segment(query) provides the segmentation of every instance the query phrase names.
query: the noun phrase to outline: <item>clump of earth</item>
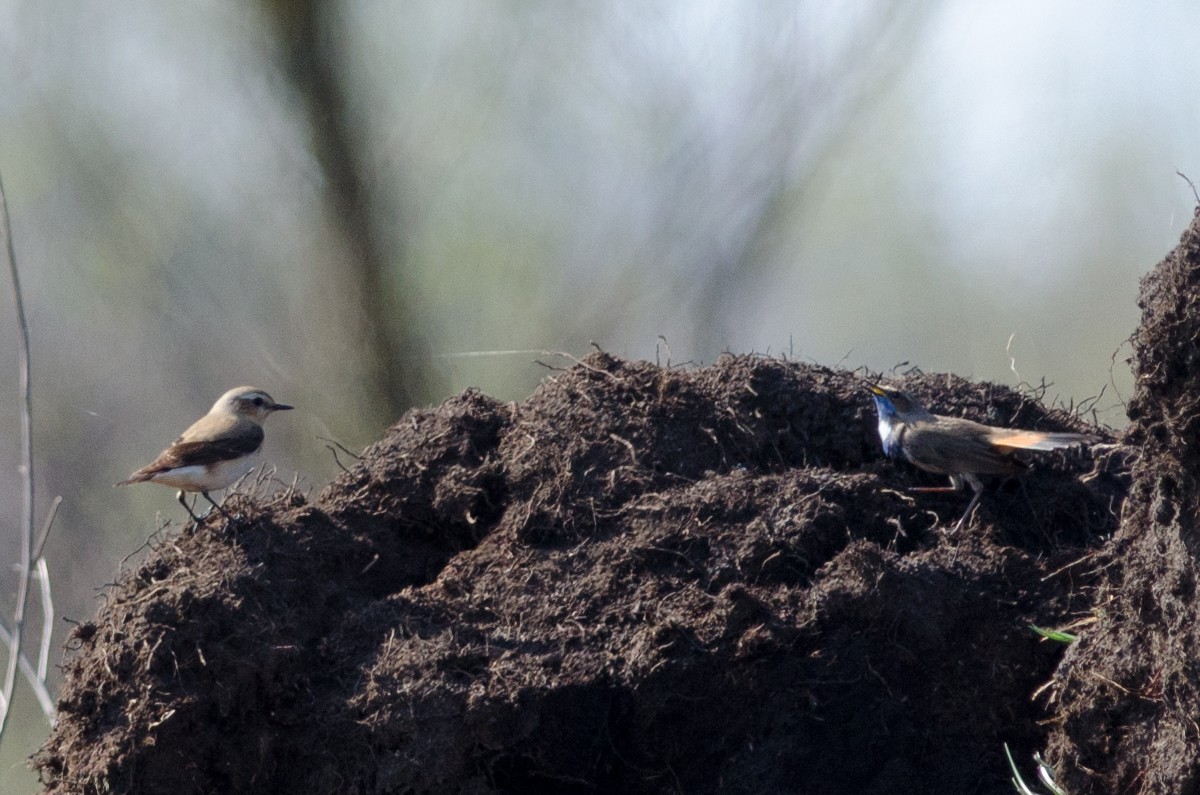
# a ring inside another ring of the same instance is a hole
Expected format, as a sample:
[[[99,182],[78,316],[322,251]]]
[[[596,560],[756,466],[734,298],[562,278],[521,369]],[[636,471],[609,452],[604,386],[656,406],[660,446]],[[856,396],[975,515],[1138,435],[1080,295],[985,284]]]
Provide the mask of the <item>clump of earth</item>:
[[[1132,425],[1117,437],[1032,392],[915,371],[892,379],[935,411],[1010,427],[1100,434],[1104,444],[1032,457],[1027,474],[993,481],[965,527],[951,533],[970,495],[913,492],[946,480],[883,458],[864,374],[757,356],[726,356],[706,368],[665,367],[596,353],[548,377],[528,400],[504,404],[471,390],[430,409],[410,411],[323,491],[312,497],[281,488],[232,497],[232,520],[217,515],[159,539],[140,563],[121,577],[97,616],[76,628],[66,660],[59,721],[35,762],[48,793],[148,792],[511,793],[1012,792],[1005,744],[1032,781],[1032,754],[1042,752],[1069,792],[1195,792],[1200,754],[1197,581],[1200,339],[1200,234],[1194,224],[1179,247],[1142,284],[1143,323],[1134,338],[1137,392],[1128,404]],[[1073,644],[1045,640],[1030,627],[1073,627]]]

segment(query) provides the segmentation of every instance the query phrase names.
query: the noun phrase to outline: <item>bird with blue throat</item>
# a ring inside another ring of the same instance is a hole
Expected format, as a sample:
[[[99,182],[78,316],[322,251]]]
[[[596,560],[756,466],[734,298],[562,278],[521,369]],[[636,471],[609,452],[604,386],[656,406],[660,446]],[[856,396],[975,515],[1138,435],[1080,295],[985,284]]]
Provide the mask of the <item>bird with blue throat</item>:
[[[888,386],[873,383],[867,387],[873,395],[878,417],[878,430],[885,455],[893,459],[903,458],[924,471],[949,475],[951,487],[919,489],[923,491],[955,491],[961,489],[964,482],[972,487],[974,494],[966,510],[951,532],[959,531],[977,505],[984,490],[980,475],[1014,475],[1027,468],[1027,464],[1015,456],[1017,451],[1049,451],[1103,441],[1095,435],[1066,432],[1050,432],[994,427],[963,418],[933,414],[907,392]]]

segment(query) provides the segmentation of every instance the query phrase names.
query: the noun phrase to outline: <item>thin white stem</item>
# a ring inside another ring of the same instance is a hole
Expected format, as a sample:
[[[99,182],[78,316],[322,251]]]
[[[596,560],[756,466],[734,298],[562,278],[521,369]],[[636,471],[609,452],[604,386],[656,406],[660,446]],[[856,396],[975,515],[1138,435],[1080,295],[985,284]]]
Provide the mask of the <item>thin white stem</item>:
[[[53,725],[56,716],[56,712],[53,699],[47,687],[44,677],[39,677],[32,663],[25,654],[21,653],[19,657],[19,670],[32,689],[42,711],[49,723]],[[0,619],[0,642],[10,649],[12,648],[12,633],[6,622]]]
[[[50,649],[54,618],[54,610],[49,575],[48,565],[44,557],[38,557],[35,566],[41,594],[42,616],[42,630],[38,656],[37,677],[40,681],[45,682],[47,678]]]
[[[46,718],[50,725],[54,725],[54,699],[46,685],[46,681],[39,676],[29,658],[22,652],[19,657],[18,668],[34,693],[38,706],[42,707],[42,713]],[[6,648],[12,648],[12,630],[8,628],[8,623],[0,618],[0,644],[4,644]]]
[[[43,554],[45,544],[62,501],[61,495],[54,498],[38,538],[33,548],[40,591],[42,611],[42,633],[39,648],[37,675],[39,680],[44,683],[47,678],[49,657],[54,621],[53,601],[48,566]]]
[[[3,236],[14,298],[20,342],[20,384],[24,399],[21,421],[23,443],[21,473],[24,485],[20,531],[21,551],[18,566],[20,575],[10,637],[10,650],[2,686],[3,704],[0,713],[0,737],[2,737],[10,714],[19,661],[23,658],[21,647],[24,628],[24,617],[32,575],[34,482],[32,426],[31,352],[28,325],[25,314],[5,193],[0,181],[0,232]]]

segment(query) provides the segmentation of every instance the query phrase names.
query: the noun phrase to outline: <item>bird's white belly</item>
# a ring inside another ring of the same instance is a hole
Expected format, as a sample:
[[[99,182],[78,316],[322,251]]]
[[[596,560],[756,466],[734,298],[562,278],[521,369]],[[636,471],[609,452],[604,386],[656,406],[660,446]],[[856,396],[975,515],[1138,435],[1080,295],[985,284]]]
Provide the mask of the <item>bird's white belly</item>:
[[[258,456],[251,455],[210,465],[178,467],[155,475],[151,478],[151,482],[162,484],[185,491],[193,492],[222,490],[227,487],[254,469],[258,464]]]

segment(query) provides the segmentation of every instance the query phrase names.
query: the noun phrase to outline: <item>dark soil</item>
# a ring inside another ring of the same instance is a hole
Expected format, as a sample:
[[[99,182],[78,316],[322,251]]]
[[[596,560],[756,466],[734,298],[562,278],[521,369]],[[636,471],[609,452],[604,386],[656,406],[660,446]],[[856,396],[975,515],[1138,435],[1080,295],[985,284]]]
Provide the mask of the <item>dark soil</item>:
[[[1200,215],[1196,217],[1177,248],[1141,282],[1142,323],[1133,338],[1136,391],[1127,409],[1132,422],[1127,440],[1133,452],[1133,483],[1115,539],[1105,549],[1107,565],[1093,611],[1097,620],[1069,650],[1055,678],[1049,757],[1072,792],[1195,793],[1200,791],[1200,610],[1196,585],[1200,575],[1200,287]]]
[[[965,529],[949,534],[969,495],[913,493],[908,487],[944,482],[881,457],[871,401],[854,373],[752,356],[729,356],[704,369],[674,369],[597,354],[549,377],[526,402],[504,405],[473,391],[405,417],[313,501],[289,490],[230,499],[233,523],[218,517],[165,538],[116,585],[100,614],[73,633],[56,729],[34,761],[49,793],[493,793],[898,793],[1011,793],[1004,743],[1029,771],[1031,754],[1044,748],[1071,792],[1197,792],[1200,683],[1197,574],[1200,443],[1200,239],[1196,227],[1143,286],[1144,324],[1135,338],[1139,383],[1127,442],[1040,456],[1023,477],[994,483]],[[1046,409],[1031,395],[945,375],[912,374],[899,380],[935,411],[1029,429],[1096,431],[1067,411]],[[1065,626],[1084,618],[1072,647],[1041,640],[1028,626]]]

